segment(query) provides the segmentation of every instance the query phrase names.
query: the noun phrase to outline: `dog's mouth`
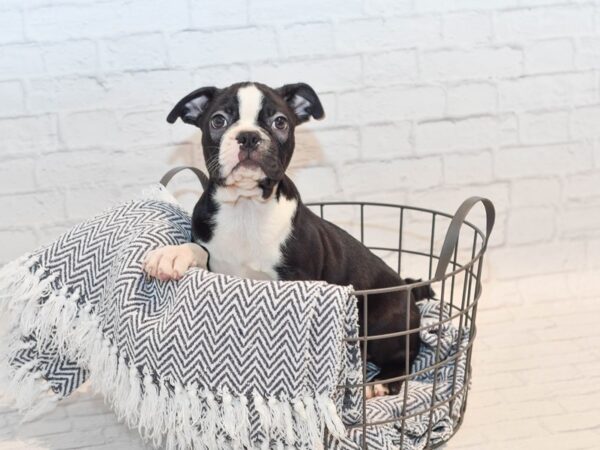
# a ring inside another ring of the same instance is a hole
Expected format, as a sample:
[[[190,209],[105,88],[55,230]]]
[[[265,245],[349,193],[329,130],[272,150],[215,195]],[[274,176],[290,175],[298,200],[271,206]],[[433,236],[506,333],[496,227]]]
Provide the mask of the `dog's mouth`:
[[[266,176],[260,162],[250,158],[244,158],[236,164],[225,178],[225,185],[231,186],[236,185],[250,187],[254,185],[258,185],[259,181]]]
[[[245,149],[239,148],[234,152],[229,153],[230,169],[224,172],[221,179],[222,184],[229,186],[235,186],[246,189],[253,189],[262,185],[268,180],[276,181],[281,179],[283,171],[275,149],[267,148],[263,148],[255,149],[250,151]],[[231,164],[234,157],[236,159],[235,164]]]
[[[257,153],[258,152],[249,152],[240,150],[238,156],[239,161],[237,165],[233,168],[232,172],[238,168],[243,167],[261,167],[261,160]]]

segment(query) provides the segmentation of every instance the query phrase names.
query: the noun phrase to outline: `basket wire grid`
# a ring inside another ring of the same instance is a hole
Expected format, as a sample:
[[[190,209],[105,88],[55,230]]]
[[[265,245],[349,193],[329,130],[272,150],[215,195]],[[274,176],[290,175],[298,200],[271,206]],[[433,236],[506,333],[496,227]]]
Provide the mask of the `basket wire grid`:
[[[323,218],[345,229],[404,276],[414,276],[420,268],[425,275],[423,280],[400,286],[353,291],[356,297],[363,305],[363,335],[353,340],[361,341],[361,350],[363,383],[340,385],[337,389],[362,389],[362,421],[350,428],[362,428],[362,449],[378,450],[368,446],[367,437],[367,428],[396,423],[400,424],[400,450],[403,446],[407,419],[428,414],[428,424],[425,448],[435,448],[446,442],[451,436],[439,442],[432,442],[432,418],[435,410],[449,403],[449,415],[453,412],[455,402],[460,402],[452,433],[456,433],[463,422],[472,372],[471,361],[473,345],[477,333],[476,322],[477,308],[482,290],[482,265],[488,242],[495,220],[495,210],[491,201],[481,197],[472,197],[465,200],[453,215],[435,210],[396,204],[371,202],[318,202],[306,204]],[[406,301],[407,310],[406,321],[401,331],[380,335],[368,335],[368,308],[370,295],[396,291],[406,291],[409,297],[415,288],[432,287],[440,304],[439,320],[435,323],[410,330],[408,309],[411,305]],[[367,382],[367,346],[369,342],[392,338],[407,335],[404,368],[405,375]],[[402,412],[399,417],[369,422],[367,416],[366,389],[374,384],[388,384],[397,381],[403,382]],[[424,369],[411,373],[409,357],[410,337],[422,331],[438,329],[434,363]],[[428,407],[408,414],[406,410],[409,383],[417,376],[428,372],[433,374],[432,396]],[[386,216],[375,221],[376,236],[386,234],[384,229],[376,229],[383,223],[389,225],[391,219],[395,218],[397,225],[391,232],[393,243],[372,245],[367,238],[367,231],[365,210],[369,208],[384,211]],[[441,326],[447,323],[456,324],[458,331],[458,343],[462,341],[464,330],[469,329],[468,342],[444,361],[440,361]],[[454,364],[450,396],[436,403],[437,375],[440,367],[447,364]],[[170,169],[159,182],[165,187],[176,174],[185,169],[191,170],[201,182],[203,188],[207,187],[208,179],[202,171],[194,167],[183,166]],[[465,219],[473,207],[481,202],[485,212],[485,231]],[[325,213],[334,208],[342,208],[350,211],[350,221],[332,219]],[[456,390],[458,362],[466,354],[466,367],[464,383]],[[442,239],[437,229],[449,220],[449,224]],[[445,306],[450,313],[448,318],[441,317]],[[409,223],[416,225],[416,231],[408,231]],[[417,241],[409,247],[408,242],[412,236]],[[409,269],[406,260],[412,256]],[[358,229],[351,228],[358,223]],[[434,260],[437,264],[434,272]]]
[[[349,428],[362,427],[361,449],[370,449],[367,440],[367,428],[390,424],[400,424],[400,450],[404,445],[406,420],[418,416],[429,415],[425,448],[437,448],[451,437],[439,442],[432,442],[433,416],[435,410],[447,404],[450,415],[456,409],[455,402],[460,402],[458,415],[454,417],[453,435],[460,428],[464,417],[472,371],[471,360],[473,345],[477,331],[475,323],[478,303],[482,289],[482,263],[495,218],[494,206],[487,198],[471,197],[463,202],[454,215],[429,209],[393,204],[370,202],[324,202],[307,204],[323,218],[329,220],[326,213],[333,208],[345,208],[359,212],[350,223],[358,223],[358,230],[348,229],[348,222],[330,220],[355,235],[368,248],[379,255],[403,276],[413,276],[420,265],[426,275],[424,280],[400,286],[376,289],[358,290],[353,293],[363,306],[363,335],[354,339],[361,342],[362,373],[363,377],[362,383],[341,385],[337,389],[362,389],[362,422]],[[407,291],[409,296],[414,289],[431,286],[436,292],[436,300],[440,302],[440,316],[436,323],[411,329],[409,325],[408,303],[404,330],[382,335],[369,335],[368,326],[369,295],[395,291]],[[407,335],[404,368],[405,375],[367,382],[367,346],[369,342],[397,337]],[[388,384],[399,380],[404,384],[401,395],[403,395],[401,416],[384,420],[368,421],[366,391],[368,387],[377,384]],[[366,237],[367,229],[365,212],[367,208],[391,211],[397,222],[397,237],[394,245],[370,245]],[[409,357],[410,337],[422,331],[438,329],[434,364],[411,374]],[[417,376],[430,372],[433,376],[431,400],[428,406],[408,414],[406,410],[409,383]],[[440,361],[441,326],[446,323],[456,324],[458,331],[458,343],[462,342],[464,330],[469,329],[468,342],[444,361]],[[450,396],[436,403],[436,386],[439,368],[447,364],[454,364]],[[421,246],[417,244],[411,249],[407,244],[407,218],[409,214],[419,229],[429,229],[429,233],[420,235]],[[477,203],[482,203],[485,209],[485,232],[466,219],[468,214]],[[464,383],[457,389],[457,365],[466,352],[466,367]],[[440,234],[436,232],[444,220],[450,222],[442,242],[438,242]],[[422,259],[415,267],[407,267],[406,256]],[[450,313],[448,318],[441,317],[445,307]],[[467,244],[461,244],[461,238]]]

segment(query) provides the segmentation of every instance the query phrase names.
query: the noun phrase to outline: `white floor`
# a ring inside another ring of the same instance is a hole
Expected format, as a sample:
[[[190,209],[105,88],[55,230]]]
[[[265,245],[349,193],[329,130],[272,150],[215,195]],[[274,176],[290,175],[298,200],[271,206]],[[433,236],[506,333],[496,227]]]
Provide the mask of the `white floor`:
[[[486,304],[485,292],[478,317],[479,331],[474,352],[474,376],[464,425],[443,449],[535,449],[600,449],[600,298],[567,298],[517,305]],[[19,416],[11,409],[0,409],[0,449],[134,449],[144,449],[136,433],[119,424],[102,400],[83,389],[61,404],[54,412],[32,423],[19,425]]]

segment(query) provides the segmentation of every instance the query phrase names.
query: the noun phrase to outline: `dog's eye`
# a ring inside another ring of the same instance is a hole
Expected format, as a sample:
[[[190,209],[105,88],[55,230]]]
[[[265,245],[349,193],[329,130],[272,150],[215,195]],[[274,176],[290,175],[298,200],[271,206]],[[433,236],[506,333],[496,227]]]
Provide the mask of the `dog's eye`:
[[[288,126],[288,122],[286,118],[282,116],[278,116],[273,122],[272,126],[277,129],[280,130],[285,130]]]
[[[210,126],[215,129],[220,129],[226,126],[227,125],[227,121],[225,117],[221,114],[217,114],[211,118]]]

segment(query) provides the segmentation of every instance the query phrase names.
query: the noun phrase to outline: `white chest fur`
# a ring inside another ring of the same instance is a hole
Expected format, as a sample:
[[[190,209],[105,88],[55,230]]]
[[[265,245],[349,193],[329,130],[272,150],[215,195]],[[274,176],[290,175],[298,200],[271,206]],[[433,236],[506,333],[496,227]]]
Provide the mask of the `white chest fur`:
[[[222,188],[217,191],[215,199],[219,202],[219,209],[215,217],[212,240],[204,244],[210,254],[210,269],[215,272],[255,279],[277,279],[276,267],[282,260],[281,246],[290,235],[292,228],[292,221],[298,202],[281,197],[278,201],[274,196],[266,200],[254,195],[250,197],[232,195],[230,188]]]

